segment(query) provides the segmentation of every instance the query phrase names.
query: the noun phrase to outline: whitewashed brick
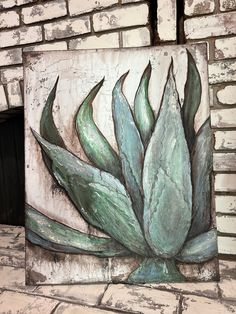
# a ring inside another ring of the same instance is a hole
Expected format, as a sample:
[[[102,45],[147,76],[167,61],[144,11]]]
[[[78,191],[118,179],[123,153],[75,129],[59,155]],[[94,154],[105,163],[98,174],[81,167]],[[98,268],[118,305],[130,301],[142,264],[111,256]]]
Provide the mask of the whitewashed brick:
[[[132,30],[123,31],[121,32],[122,36],[123,47],[134,47],[149,46],[151,42],[150,36],[150,32],[148,28],[146,27],[141,27],[143,28],[139,28]]]
[[[116,29],[116,28],[132,26],[137,25],[145,25],[148,23],[148,19],[149,9],[147,4],[142,4],[133,6],[126,7],[122,7],[105,11],[98,13],[94,14],[93,19],[94,29],[96,32],[111,29]]]
[[[21,6],[22,5],[31,3],[39,1],[37,0],[16,0],[16,2],[17,6]]]
[[[212,84],[220,83],[225,82],[236,81],[236,61],[232,60],[227,60],[225,61],[218,61],[211,64],[209,64],[209,83]]]
[[[176,39],[176,32],[177,16],[176,1],[174,0],[158,0],[157,19],[157,30],[159,37],[161,41],[175,41]]]
[[[236,174],[222,174],[220,173],[215,175],[215,191],[218,192],[236,192]]]
[[[78,305],[72,304],[61,303],[56,309],[56,310],[52,312],[55,314],[76,314],[117,314],[117,312],[112,311],[108,311],[101,309]]]
[[[133,3],[142,1],[144,0],[121,0],[122,4]]]
[[[67,50],[67,43],[64,41],[59,41],[61,42],[57,42],[45,44],[30,46],[28,46],[24,48],[23,49],[24,52],[33,51],[44,51],[61,50]]]
[[[16,0],[1,0],[0,3],[0,9],[4,9],[14,7],[16,4]]]
[[[217,226],[217,230],[222,233],[236,234],[236,216],[231,216],[223,215],[221,216],[217,216],[216,219]]]
[[[235,301],[236,299],[235,290],[236,292],[236,277],[231,274],[236,274],[236,261],[232,261],[220,260],[219,266],[220,266],[221,281],[218,283],[221,293],[222,299],[231,301],[229,300]],[[236,249],[236,244],[235,247]]]
[[[5,47],[7,47],[17,45],[21,45],[36,42],[42,41],[42,33],[41,26],[33,26],[31,27],[22,27],[17,29],[6,31],[2,31],[0,34],[0,48]]]
[[[220,9],[221,11],[225,11],[236,10],[236,0],[220,0]]]
[[[66,15],[67,13],[66,5],[65,0],[57,0],[55,1],[47,2],[43,4],[35,5],[31,7],[27,7],[22,9],[22,17],[25,24],[35,23],[36,22],[48,20],[55,18],[61,17]]]
[[[215,153],[213,156],[213,169],[216,171],[236,171],[236,153]]]
[[[16,67],[12,68],[13,67],[1,70],[1,80],[3,84],[6,84],[13,81],[18,80],[23,80],[23,67]]]
[[[211,110],[211,123],[212,127],[217,128],[221,128],[236,127],[236,108],[231,108],[233,109],[221,109]]]
[[[5,93],[4,89],[2,85],[0,85],[0,112],[8,109],[8,107]]]
[[[75,15],[83,14],[84,13],[89,12],[95,9],[99,9],[111,6],[111,5],[119,3],[118,2],[118,0],[89,0],[83,1],[73,0],[69,0],[68,2],[70,15],[74,16]]]
[[[225,150],[236,149],[236,131],[217,131],[214,133],[215,139],[215,149],[218,150]]]
[[[218,101],[224,104],[231,105],[236,104],[236,85],[229,85],[227,86],[226,86],[217,92],[217,97]]]
[[[15,26],[19,26],[20,23],[19,18],[19,14],[17,12],[13,11],[8,11],[10,12],[4,12],[0,14],[0,29],[3,28],[10,28]]]
[[[219,254],[225,254],[236,255],[236,238],[234,237],[228,237],[218,236],[218,250]]]
[[[119,46],[119,34],[117,33],[108,33],[110,34],[106,34],[98,36],[91,36],[83,38],[74,39],[69,42],[69,49],[90,49],[109,48],[118,48]]]
[[[236,196],[228,195],[216,195],[215,198],[215,204],[216,212],[223,213],[236,214]]]
[[[223,59],[232,58],[236,57],[236,37],[231,37],[229,38],[216,39],[215,42],[215,58],[218,59]]]
[[[186,20],[184,24],[185,34],[187,39],[197,39],[215,36],[220,36],[225,35],[236,34],[236,26],[235,28],[236,20],[236,12],[232,12],[228,13],[225,13],[208,16],[198,17],[191,18]]]
[[[11,108],[23,106],[22,96],[21,93],[20,85],[18,81],[16,81],[9,83],[7,86],[8,97],[9,103],[9,107]]]
[[[185,0],[185,7],[184,5],[185,11],[185,15],[191,16],[204,14],[208,14],[213,12],[215,8],[215,1],[213,0]]]
[[[14,49],[4,50],[0,50],[0,66],[5,66],[9,65],[18,64],[22,63],[22,51],[20,48],[16,48]]]
[[[44,25],[45,33],[46,40],[52,40],[58,38],[64,38],[82,34],[89,33],[91,30],[89,16],[84,16],[86,17],[82,17],[74,19],[68,19],[61,21],[51,23],[47,24]]]

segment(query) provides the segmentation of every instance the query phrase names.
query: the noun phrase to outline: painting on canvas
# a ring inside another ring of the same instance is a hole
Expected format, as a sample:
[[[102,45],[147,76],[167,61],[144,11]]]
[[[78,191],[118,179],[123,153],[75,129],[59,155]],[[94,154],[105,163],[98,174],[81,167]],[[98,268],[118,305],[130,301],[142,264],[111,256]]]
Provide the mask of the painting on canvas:
[[[28,284],[58,284],[104,282],[123,282],[132,283],[201,281],[216,280],[218,276],[217,243],[211,192],[212,162],[212,136],[209,116],[208,79],[205,44],[189,46],[179,46],[51,52],[28,52],[25,56],[25,124],[26,220],[26,280]]]

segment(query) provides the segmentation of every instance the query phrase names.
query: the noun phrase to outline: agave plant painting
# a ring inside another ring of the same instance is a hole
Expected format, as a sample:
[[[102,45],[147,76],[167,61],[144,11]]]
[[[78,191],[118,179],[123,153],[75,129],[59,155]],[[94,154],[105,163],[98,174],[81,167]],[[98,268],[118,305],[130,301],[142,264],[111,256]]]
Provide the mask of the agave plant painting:
[[[114,147],[96,122],[95,108],[97,100],[109,78],[109,72],[113,73],[115,68],[107,64],[102,67],[108,67],[107,71],[97,73],[95,85],[90,83],[94,70],[87,59],[88,72],[83,79],[88,80],[83,89],[87,91],[79,102],[75,101],[75,97],[71,97],[71,102],[75,102],[71,125],[66,126],[74,133],[74,140],[69,144],[68,136],[64,136],[59,125],[66,113],[61,114],[63,103],[56,107],[55,100],[61,97],[56,93],[64,74],[57,77],[53,71],[49,72],[54,76],[54,85],[43,103],[39,116],[31,118],[38,123],[28,123],[28,136],[34,144],[37,155],[26,159],[26,167],[36,171],[29,165],[33,157],[40,166],[43,172],[37,175],[50,177],[51,185],[43,187],[44,191],[51,190],[55,198],[60,194],[70,202],[74,212],[87,227],[87,231],[76,227],[67,218],[67,206],[60,210],[61,218],[57,219],[55,214],[58,210],[55,204],[49,210],[38,205],[27,196],[26,215],[26,234],[30,253],[27,254],[29,279],[35,273],[40,274],[29,281],[39,283],[66,283],[65,279],[59,281],[47,275],[47,265],[59,265],[68,273],[75,264],[78,272],[86,272],[86,267],[81,266],[92,259],[94,268],[87,268],[88,279],[68,279],[68,282],[115,281],[124,281],[130,283],[163,282],[183,282],[192,278],[183,271],[185,265],[196,265],[205,268],[208,261],[213,262],[217,254],[217,243],[211,204],[212,139],[209,116],[199,117],[197,129],[196,122],[202,98],[203,91],[207,92],[207,81],[203,82],[191,49],[179,48],[174,52],[178,55],[182,54],[182,64],[176,64],[170,53],[165,60],[165,75],[157,71],[157,65],[162,62],[161,56],[154,58],[156,49],[161,51],[166,48],[144,48],[145,68],[140,66],[141,75],[136,77],[137,85],[134,91],[132,105],[126,95],[126,91],[130,88],[127,80],[133,69],[127,62],[128,71],[117,74],[114,82],[104,93],[109,94],[112,125],[115,141]],[[182,101],[178,87],[178,70],[185,66],[185,74]],[[160,99],[158,109],[150,96],[150,88],[159,89]],[[163,76],[163,87],[156,85],[154,80],[150,83],[153,75]],[[119,276],[112,276],[107,261],[111,261],[118,270]],[[96,262],[108,274],[104,277],[96,273]],[[72,149],[76,139],[85,158]],[[99,54],[106,57],[106,51],[86,53],[96,59]],[[216,278],[217,269],[214,274],[203,276],[203,280]],[[44,261],[44,269],[34,260],[32,254],[39,260]],[[123,262],[126,266],[126,275],[121,277]],[[105,114],[101,106],[96,116]],[[132,55],[132,49],[121,53]],[[70,97],[70,92],[64,89],[63,93]],[[55,112],[59,113],[60,119],[56,121]],[[27,89],[33,83],[28,78]],[[28,195],[33,187],[27,185]],[[26,111],[31,111],[29,100]],[[81,87],[78,83],[76,96]],[[95,273],[91,278],[91,271]],[[67,256],[70,262],[66,263]]]

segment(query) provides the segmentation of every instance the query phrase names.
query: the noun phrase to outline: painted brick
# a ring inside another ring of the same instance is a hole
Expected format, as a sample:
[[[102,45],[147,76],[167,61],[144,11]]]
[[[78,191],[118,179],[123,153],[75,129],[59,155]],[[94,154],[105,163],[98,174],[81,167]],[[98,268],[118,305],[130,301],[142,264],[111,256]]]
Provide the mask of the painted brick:
[[[98,36],[91,36],[83,38],[74,39],[69,42],[69,49],[89,49],[108,48],[118,48],[119,46],[119,34],[117,33],[108,33],[110,34],[106,34]]]
[[[204,14],[208,14],[213,12],[215,8],[215,1],[213,0],[193,0],[195,1],[189,0],[185,0],[185,15],[191,16]]]
[[[31,3],[39,1],[37,0],[16,0],[16,2],[17,6],[21,6],[22,5]]]
[[[221,11],[225,11],[236,10],[236,0],[220,0],[220,9]]]
[[[225,215],[221,216],[218,216],[216,217],[217,229],[219,232],[224,233],[235,234],[236,236],[236,216],[230,216]]]
[[[16,81],[9,83],[7,86],[8,97],[9,103],[9,107],[11,108],[23,106],[22,96],[21,93],[20,85],[18,81]]]
[[[220,173],[215,175],[215,191],[218,192],[236,192],[236,174],[222,174]]]
[[[236,153],[215,153],[213,157],[213,169],[216,171],[236,171]]]
[[[16,0],[1,0],[0,3],[0,9],[4,9],[14,7],[16,4]]]
[[[228,60],[224,61],[218,61],[211,64],[209,64],[209,83],[212,84],[220,83],[225,82],[235,81],[236,79],[236,61],[232,60]]]
[[[232,301],[236,301],[236,297],[235,293],[236,289],[236,275],[235,277],[236,271],[236,261],[229,261],[221,260],[219,264],[220,273],[221,275],[221,279],[219,283],[218,284],[221,291],[221,295],[224,300]],[[236,248],[236,241],[235,243],[235,250]]]
[[[232,314],[233,311],[234,313],[234,306],[232,306],[228,304],[220,303],[220,302],[216,300],[212,300],[207,298],[195,296],[185,296],[183,300],[183,309],[182,313],[185,314],[194,314],[204,312],[204,313],[213,314]]]
[[[28,46],[24,48],[23,49],[24,52],[33,51],[44,51],[61,50],[67,50],[67,43],[64,41],[59,41],[61,42],[57,42],[45,44],[30,46]]]
[[[145,25],[148,23],[148,19],[149,9],[147,4],[140,4],[134,6],[124,7],[113,9],[94,14],[93,19],[94,29],[96,32],[111,29],[116,29],[116,28],[132,26],[137,25]]]
[[[14,49],[4,50],[0,50],[0,66],[4,66],[16,64],[22,63],[22,51],[20,48],[16,48]]]
[[[5,286],[11,287],[15,287],[24,286],[25,284],[25,269],[23,268],[18,268],[7,266],[0,266],[0,277],[1,279],[0,284],[0,288],[7,287]]]
[[[91,29],[90,25],[90,21],[88,16],[85,17],[84,17],[73,19],[67,19],[63,21],[50,23],[44,25],[45,33],[46,40],[52,40],[58,38],[65,38],[77,35],[86,34],[84,33],[89,33]]]
[[[144,1],[142,0],[121,0],[121,3],[124,4],[137,2]]]
[[[236,96],[235,98],[236,92],[236,85],[230,85],[226,86],[217,92],[217,97],[218,101],[224,104],[231,105],[236,104]]]
[[[28,24],[51,19],[61,17],[66,15],[67,13],[66,5],[65,0],[55,0],[57,1],[53,1],[39,5],[35,5],[31,7],[27,7],[22,9],[22,17],[25,24]]]
[[[217,131],[214,133],[215,141],[215,149],[218,150],[225,150],[236,149],[236,131]]]
[[[5,47],[7,47],[17,45],[21,45],[35,42],[39,42],[42,41],[42,33],[41,26],[33,26],[31,27],[22,27],[14,30],[6,31],[0,33],[0,48]]]
[[[215,198],[215,204],[216,212],[234,214],[236,214],[236,196],[228,195],[216,195]]]
[[[4,89],[2,85],[0,85],[0,112],[8,109],[8,107],[5,93]]]
[[[157,21],[157,30],[159,37],[161,41],[175,41],[176,39],[176,26],[177,20],[176,15],[177,17],[176,5],[176,1],[172,0],[158,0]]]
[[[218,59],[235,58],[236,56],[236,37],[233,37],[229,38],[215,39],[215,58]]]
[[[185,34],[187,39],[197,39],[210,37],[215,36],[220,36],[225,35],[236,34],[236,26],[235,28],[236,20],[236,12],[232,12],[230,13],[225,13],[208,16],[198,17],[191,18],[186,20],[184,24]]]
[[[147,288],[136,286],[131,286],[119,284],[109,286],[103,297],[102,301],[102,305],[109,308],[114,309],[148,314],[161,313],[174,313],[178,312],[178,297],[174,294],[164,291],[159,291],[155,289]]]
[[[211,123],[212,127],[219,128],[225,128],[232,127],[236,127],[236,108],[231,108],[233,109],[221,109],[211,110]]]
[[[228,237],[218,236],[218,250],[219,254],[223,254],[236,255],[236,238],[234,237]]]
[[[148,28],[146,27],[141,27],[143,28],[139,28],[132,30],[123,31],[121,32],[122,36],[123,47],[134,47],[149,46],[151,42],[150,36],[150,32]]]
[[[23,67],[13,67],[15,68],[10,68],[1,70],[1,82],[4,84],[6,84],[13,81],[18,80],[23,80]]]
[[[107,311],[102,309],[94,308],[78,305],[62,303],[56,308],[56,310],[52,312],[55,314],[77,314],[75,313],[84,314],[117,314],[117,312],[111,311]]]
[[[94,0],[81,1],[75,0],[68,0],[69,11],[71,16],[82,14],[88,12],[89,12],[95,9],[99,9],[111,6],[111,5],[119,3],[118,2],[118,0],[98,0],[100,1]]]
[[[19,26],[20,23],[19,18],[19,14],[13,11],[8,11],[10,12],[4,12],[0,14],[0,29],[3,28],[10,28],[15,26]]]

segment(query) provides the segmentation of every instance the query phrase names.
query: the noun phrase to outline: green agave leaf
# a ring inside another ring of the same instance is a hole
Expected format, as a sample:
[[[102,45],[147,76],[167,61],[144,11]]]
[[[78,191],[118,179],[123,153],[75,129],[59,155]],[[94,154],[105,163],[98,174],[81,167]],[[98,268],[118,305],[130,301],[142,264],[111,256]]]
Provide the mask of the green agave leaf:
[[[184,101],[182,109],[183,115],[183,121],[187,142],[191,152],[193,146],[195,137],[194,122],[195,115],[198,109],[200,104],[202,91],[201,80],[200,75],[196,66],[196,64],[192,56],[188,50],[187,51],[188,62],[187,77],[184,93]]]
[[[186,242],[183,248],[176,258],[178,260],[182,262],[197,263],[199,263],[207,261],[213,258],[217,255],[217,233],[216,229],[211,229],[210,231],[203,233],[192,239]]]
[[[93,110],[92,103],[103,83],[104,79],[93,88],[83,102],[78,111],[76,118],[76,128],[80,142],[83,147],[84,151],[89,159],[91,161],[99,168],[112,174],[117,178],[121,179],[122,175],[121,164],[118,156],[96,125],[93,119]]]
[[[63,140],[60,135],[58,130],[54,122],[52,111],[53,107],[53,105],[56,95],[57,86],[59,78],[58,76],[57,79],[48,97],[45,105],[42,112],[40,123],[40,133],[45,139],[54,144],[65,148],[65,145]],[[43,154],[43,158],[48,169],[51,174],[51,163],[50,161],[45,154]]]
[[[143,176],[144,198],[144,226],[145,236],[150,246],[157,255],[166,258],[174,256],[178,253],[186,238],[191,222],[192,194],[190,163],[189,153],[182,123],[179,103],[173,75],[173,66],[171,62],[158,119],[147,149],[144,162]]]
[[[210,124],[210,119],[207,119],[200,129],[196,136],[196,138],[192,153],[192,161],[193,195],[192,223],[189,233],[189,237],[194,237],[208,230],[210,226],[211,220],[211,175],[213,164],[213,139]]]
[[[29,231],[33,232],[33,234],[30,233],[29,240],[36,244],[40,245],[45,248],[50,249],[57,250],[57,246],[60,252],[64,251],[66,253],[78,253],[89,254],[97,256],[105,257],[110,256],[123,256],[131,254],[131,253],[114,240],[110,238],[99,237],[92,235],[87,234],[71,228],[61,223],[55,221],[44,215],[28,205],[26,205],[26,226]]]
[[[148,247],[142,234],[142,231],[135,215],[133,212],[131,200],[124,187],[117,179],[110,174],[102,171],[92,166],[87,164],[63,148],[53,145],[42,138],[34,131],[33,131],[36,138],[47,155],[52,161],[52,165],[53,173],[59,183],[67,192],[70,198],[76,206],[85,220],[92,225],[102,230],[127,248],[136,253],[142,255],[148,254]]]
[[[154,125],[155,120],[153,111],[150,105],[149,99],[148,96],[148,90],[149,82],[151,74],[151,66],[150,61],[144,72],[141,78],[140,83],[135,96],[134,103],[134,114],[135,120],[139,130],[144,146],[146,147],[151,135]]]
[[[120,79],[116,83],[112,93],[112,112],[114,121],[115,131],[118,146],[122,165],[122,169],[127,189],[132,199],[135,213],[141,225],[142,225],[143,206],[142,189],[142,166],[144,155],[144,150],[140,135],[135,124],[133,116],[127,100],[124,95],[122,89],[124,81],[128,73],[122,75]]]

